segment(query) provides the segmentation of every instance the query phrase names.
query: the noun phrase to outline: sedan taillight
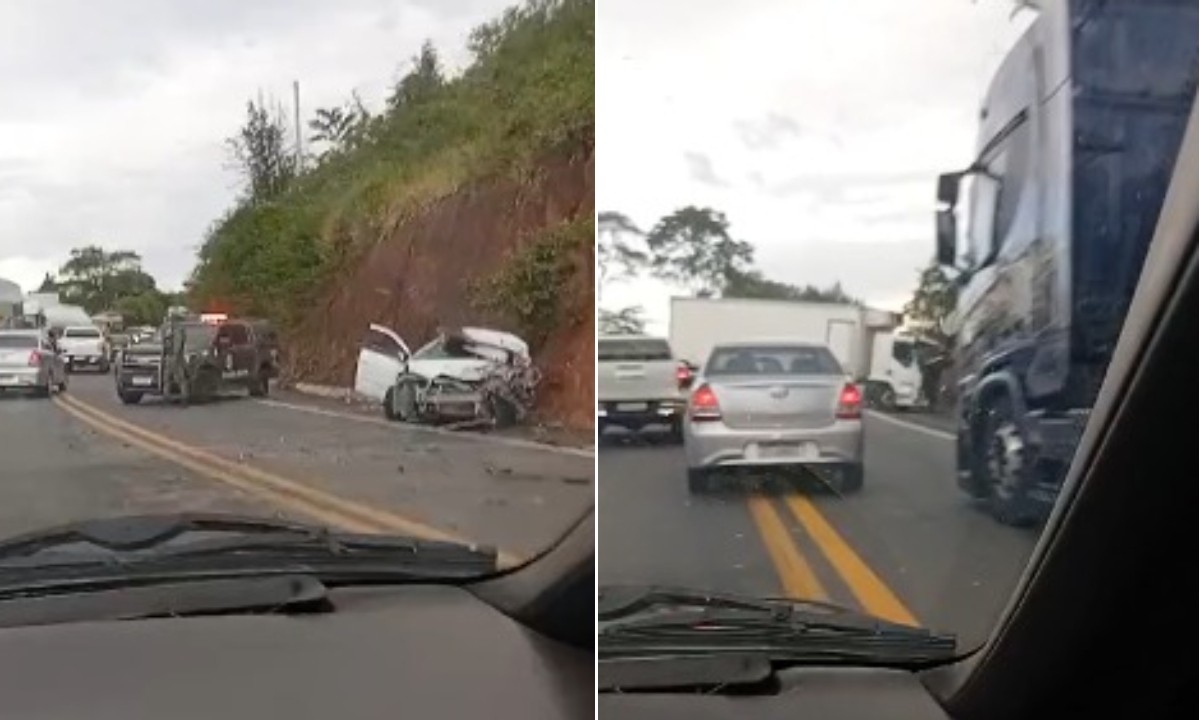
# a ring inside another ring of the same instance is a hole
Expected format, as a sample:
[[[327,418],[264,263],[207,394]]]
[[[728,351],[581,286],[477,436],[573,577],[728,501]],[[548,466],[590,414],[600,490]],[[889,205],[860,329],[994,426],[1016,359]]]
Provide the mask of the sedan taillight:
[[[693,421],[714,421],[721,419],[721,412],[717,398],[711,387],[707,385],[702,385],[693,393],[690,405],[690,416]]]
[[[862,403],[862,394],[858,387],[853,384],[849,383],[844,386],[839,395],[836,417],[840,419],[857,419],[861,417]]]

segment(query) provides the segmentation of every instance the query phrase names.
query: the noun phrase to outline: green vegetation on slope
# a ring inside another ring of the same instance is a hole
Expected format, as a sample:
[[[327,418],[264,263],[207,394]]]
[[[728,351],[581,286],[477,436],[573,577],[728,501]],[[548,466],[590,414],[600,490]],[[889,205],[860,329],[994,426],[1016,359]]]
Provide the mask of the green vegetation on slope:
[[[590,143],[594,126],[594,13],[592,0],[532,0],[473,30],[469,45],[474,60],[458,78],[445,79],[435,49],[426,43],[409,73],[397,83],[384,112],[372,116],[356,98],[346,107],[319,109],[309,125],[323,152],[299,168],[286,143],[287,127],[282,114],[261,101],[249,103],[246,125],[229,145],[245,177],[247,190],[237,205],[211,227],[189,286],[195,304],[221,299],[242,312],[271,317],[286,325],[298,320],[321,283],[397,223],[470,181],[503,173],[520,177],[532,171],[538,158],[557,149]]]

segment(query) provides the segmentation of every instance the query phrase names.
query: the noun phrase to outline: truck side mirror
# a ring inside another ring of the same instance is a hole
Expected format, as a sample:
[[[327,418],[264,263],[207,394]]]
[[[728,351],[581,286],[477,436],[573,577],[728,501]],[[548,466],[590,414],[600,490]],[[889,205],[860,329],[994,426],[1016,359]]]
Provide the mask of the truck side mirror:
[[[945,266],[956,266],[957,236],[957,227],[955,211],[953,207],[936,210],[936,257],[939,264]]]

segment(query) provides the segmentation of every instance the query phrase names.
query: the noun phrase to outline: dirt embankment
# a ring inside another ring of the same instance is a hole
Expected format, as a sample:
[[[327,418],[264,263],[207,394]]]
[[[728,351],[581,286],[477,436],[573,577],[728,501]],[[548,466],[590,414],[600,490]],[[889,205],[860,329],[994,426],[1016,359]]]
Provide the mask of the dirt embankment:
[[[338,280],[321,290],[309,316],[288,338],[284,379],[347,386],[352,385],[359,344],[369,324],[374,322],[393,328],[414,348],[432,337],[439,326],[484,325],[516,330],[508,321],[479,312],[472,304],[471,284],[500,270],[508,254],[533,239],[543,230],[578,217],[590,217],[594,212],[594,154],[590,147],[572,155],[560,154],[540,164],[537,172],[523,179],[499,178],[471,184],[427,206],[422,212],[384,231],[375,243],[340,272]],[[539,421],[579,429],[590,428],[594,421],[594,339],[593,283],[594,247],[580,250],[574,277],[561,299],[557,322],[544,343],[534,348],[535,361],[544,373],[537,412]]]

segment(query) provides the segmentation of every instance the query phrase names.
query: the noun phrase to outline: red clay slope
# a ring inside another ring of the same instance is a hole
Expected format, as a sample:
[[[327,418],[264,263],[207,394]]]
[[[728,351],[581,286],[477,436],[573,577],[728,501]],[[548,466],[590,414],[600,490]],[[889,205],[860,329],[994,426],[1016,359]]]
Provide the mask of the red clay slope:
[[[288,380],[348,386],[352,383],[359,343],[369,323],[379,323],[395,329],[414,347],[429,339],[440,325],[485,325],[513,330],[504,320],[479,313],[471,304],[470,284],[499,270],[508,252],[537,236],[539,231],[577,217],[594,214],[594,156],[591,147],[573,158],[560,156],[543,163],[533,177],[522,180],[503,178],[475,183],[429,205],[424,211],[387,231],[340,274],[338,281],[321,290],[309,316],[288,339],[288,361],[283,373]],[[580,252],[574,284],[563,296],[559,323],[541,348],[535,348],[535,361],[546,375],[539,393],[538,420],[588,430],[594,423],[594,246]]]

